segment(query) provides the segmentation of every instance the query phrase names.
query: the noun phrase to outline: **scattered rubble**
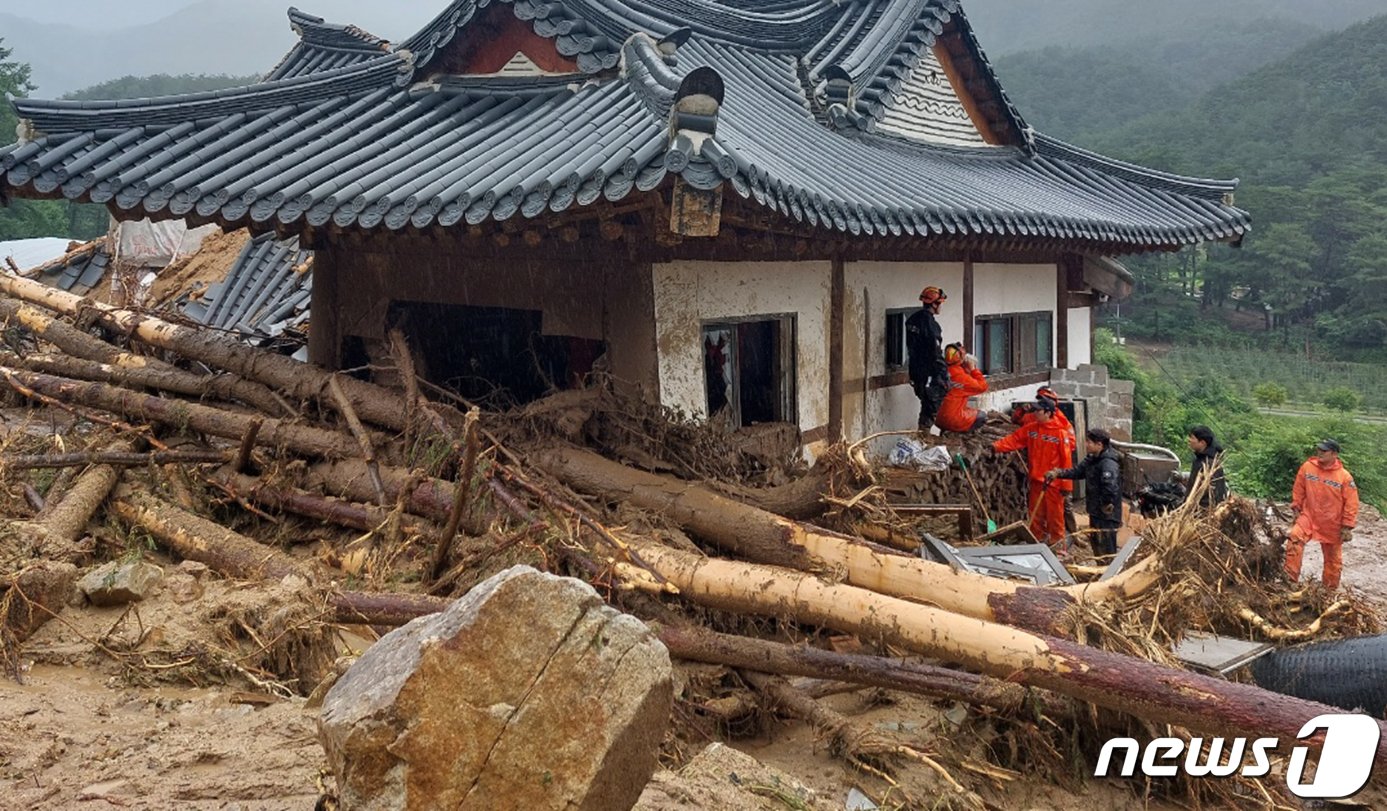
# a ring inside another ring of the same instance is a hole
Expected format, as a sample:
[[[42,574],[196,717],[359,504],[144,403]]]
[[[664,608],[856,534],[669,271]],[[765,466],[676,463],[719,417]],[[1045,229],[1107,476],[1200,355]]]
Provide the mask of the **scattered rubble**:
[[[163,571],[160,567],[140,560],[117,560],[98,567],[85,574],[77,584],[77,588],[93,605],[106,607],[141,601],[163,580]]]
[[[408,786],[522,795],[537,808],[560,795],[601,807],[634,803],[659,754],[662,770],[642,803],[705,796],[702,788],[675,789],[710,743],[760,734],[779,716],[801,720],[879,806],[988,808],[1024,780],[1076,791],[1099,742],[1112,735],[1264,734],[1290,736],[1325,707],[1190,670],[1171,651],[1191,630],[1287,644],[1381,632],[1375,608],[1357,596],[1289,586],[1277,578],[1278,524],[1264,508],[1236,498],[1206,516],[1184,507],[1146,522],[1135,558],[1110,578],[1090,555],[1069,568],[1078,585],[1037,587],[919,558],[925,534],[961,549],[982,543],[983,516],[1002,526],[1024,519],[1020,460],[982,452],[1006,421],[993,421],[982,436],[941,440],[969,469],[928,472],[882,469],[864,443],[830,448],[806,465],[792,431],[780,426],[746,433],[692,423],[633,397],[605,377],[507,413],[489,413],[414,376],[404,336],[393,339],[395,388],[324,371],[229,337],[0,274],[4,435],[0,435],[0,620],[0,663],[17,679],[39,667],[85,665],[134,690],[208,685],[317,712],[303,697],[325,695],[321,727],[331,766],[311,794],[352,803],[372,792],[388,807],[406,807]],[[106,608],[72,600],[77,576],[118,560],[170,562],[162,586],[142,601]],[[1254,807],[1290,800],[1276,781],[1175,781],[1128,787],[1146,800]],[[55,794],[0,784],[0,806],[55,798],[144,796],[151,777],[104,771]],[[769,771],[725,801],[813,807],[845,797],[811,796]],[[892,725],[866,723],[830,697],[843,694],[915,708]],[[396,755],[362,772],[358,725],[373,719]],[[422,713],[420,729],[470,732],[427,739],[400,733],[410,713]],[[585,702],[601,700],[625,708],[604,716]],[[604,671],[624,690],[600,696]],[[520,677],[522,686],[483,680],[483,674]],[[668,671],[654,633],[669,647],[674,672]],[[544,672],[531,695],[523,675]],[[464,687],[496,698],[467,700]]]

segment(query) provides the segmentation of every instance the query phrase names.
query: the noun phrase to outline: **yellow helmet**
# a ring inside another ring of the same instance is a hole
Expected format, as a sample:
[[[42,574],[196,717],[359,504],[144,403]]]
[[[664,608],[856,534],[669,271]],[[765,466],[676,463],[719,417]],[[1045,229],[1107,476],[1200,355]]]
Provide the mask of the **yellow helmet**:
[[[944,354],[944,358],[947,365],[955,365],[961,363],[964,359],[966,355],[965,349],[961,343],[952,343],[945,347]]]

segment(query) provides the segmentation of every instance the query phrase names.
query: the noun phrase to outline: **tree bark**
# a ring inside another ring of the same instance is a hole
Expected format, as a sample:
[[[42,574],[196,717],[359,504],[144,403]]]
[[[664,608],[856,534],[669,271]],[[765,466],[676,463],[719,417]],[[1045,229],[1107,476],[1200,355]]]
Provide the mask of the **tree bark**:
[[[329,602],[333,610],[333,621],[342,624],[359,624],[396,627],[406,624],[413,619],[442,611],[450,605],[453,601],[424,595],[348,592],[339,592],[329,595]]]
[[[273,353],[252,348],[211,330],[178,326],[153,317],[86,299],[19,277],[0,274],[0,292],[69,315],[85,311],[94,314],[102,325],[132,336],[142,342],[268,385],[298,400],[314,400],[328,407],[336,406],[327,388],[332,372]],[[341,385],[352,406],[363,420],[397,431],[404,431],[408,409],[400,396],[392,390],[352,378],[345,378]]]
[[[402,489],[412,487],[404,507],[408,512],[441,522],[447,522],[455,496],[455,485],[444,480],[428,477],[420,477],[408,470],[388,466],[380,468],[381,479],[388,499],[398,503]],[[316,464],[310,470],[309,479],[326,491],[349,500],[367,502],[374,500],[374,489],[367,466],[359,460],[347,459]]]
[[[291,513],[350,528],[368,531],[378,528],[388,520],[391,511],[373,505],[317,495],[293,488],[275,486],[255,477],[237,474],[225,469],[212,474],[212,479],[260,506]],[[422,531],[418,527],[406,525],[401,530],[411,534]]]
[[[0,456],[0,464],[15,469],[44,469],[85,466],[94,464],[127,467],[174,464],[226,463],[230,455],[226,450],[207,449],[203,450],[185,450],[157,451],[145,453],[104,451],[57,454],[28,454]]]
[[[156,358],[128,353],[48,314],[39,308],[6,298],[0,298],[0,320],[20,324],[39,337],[56,346],[71,357],[35,356],[26,359],[26,366],[40,371],[72,377],[113,382],[116,374],[145,375],[156,382],[144,384],[183,394],[236,400],[271,414],[292,414],[293,410],[266,386],[231,374],[200,375],[185,371]]]
[[[109,507],[110,511],[121,520],[145,530],[181,558],[203,563],[225,576],[249,580],[279,580],[290,575],[309,576],[294,560],[278,550],[255,541],[167,502],[122,484],[116,491]]]
[[[1149,558],[1109,581],[1072,587],[1039,589],[1003,579],[954,570],[942,564],[878,551],[856,539],[804,524],[725,498],[702,486],[634,470],[587,451],[566,449],[541,452],[532,461],[577,490],[659,511],[714,546],[754,561],[812,571],[844,571],[848,583],[880,593],[927,603],[964,615],[994,621],[1005,615],[1026,622],[1027,626],[1051,632],[1062,629],[1067,607],[1076,602],[1093,602],[1136,595],[1155,584],[1155,563]]]
[[[895,690],[989,707],[1008,712],[1017,712],[1029,701],[1039,700],[1047,715],[1070,715],[1062,702],[1010,682],[952,669],[865,655],[843,654],[806,646],[795,646],[759,639],[722,634],[693,626],[659,627],[658,635],[673,657],[682,659],[782,675],[803,676]]]
[[[0,374],[6,374],[37,392],[67,403],[74,403],[122,414],[128,417],[176,426],[235,440],[245,435],[252,421],[259,418],[180,400],[174,400],[148,395],[101,383],[79,381],[0,366]],[[349,457],[358,452],[356,443],[342,434],[314,427],[294,424],[279,419],[267,418],[257,436],[257,444],[263,447],[284,448],[313,457]]]
[[[955,663],[1012,682],[1042,688],[1151,721],[1174,724],[1214,735],[1295,738],[1305,722],[1335,709],[1246,685],[1196,674],[1084,646],[1068,641],[959,615],[845,585],[827,583],[811,575],[771,567],[703,558],[649,543],[633,541],[647,563],[677,587],[684,598],[704,607],[790,619],[855,634]],[[1387,763],[1387,738],[1385,734],[1377,752],[1378,763]],[[1320,737],[1309,744],[1323,744]]]

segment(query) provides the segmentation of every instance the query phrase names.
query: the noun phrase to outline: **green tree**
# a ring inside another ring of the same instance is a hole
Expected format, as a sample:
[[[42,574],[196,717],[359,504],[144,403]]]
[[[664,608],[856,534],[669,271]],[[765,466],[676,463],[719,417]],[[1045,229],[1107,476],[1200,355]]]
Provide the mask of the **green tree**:
[[[43,236],[58,236],[65,233],[62,203],[43,201],[12,200],[0,209],[0,240]],[[12,50],[3,46],[3,38],[0,38],[0,101],[0,143],[14,143],[18,119],[11,103],[13,99],[26,97],[34,88],[29,65],[10,59]]]
[[[1352,389],[1345,387],[1333,387],[1325,391],[1322,396],[1323,403],[1328,407],[1338,412],[1351,413],[1356,411],[1361,407],[1362,401],[1361,395]]]
[[[1262,406],[1273,407],[1284,405],[1289,397],[1289,393],[1285,386],[1271,381],[1255,385],[1252,391],[1255,400]]]

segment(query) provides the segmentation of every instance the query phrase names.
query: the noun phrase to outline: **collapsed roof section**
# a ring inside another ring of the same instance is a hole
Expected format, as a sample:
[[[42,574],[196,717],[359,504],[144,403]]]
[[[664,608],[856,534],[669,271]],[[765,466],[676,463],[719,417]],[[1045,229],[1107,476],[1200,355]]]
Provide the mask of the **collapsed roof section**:
[[[136,216],[191,216],[233,227],[401,229],[534,217],[655,189],[674,175],[703,190],[724,186],[814,230],[872,236],[1016,237],[1038,244],[1078,242],[1111,253],[1171,248],[1209,240],[1238,240],[1250,228],[1248,215],[1230,204],[1237,183],[1178,177],[1111,160],[1035,134],[1006,98],[955,0],[625,0],[455,0],[422,31],[394,48],[300,14],[303,50],[360,41],[359,61],[282,70],[264,84],[213,93],[124,102],[15,102],[34,137],[1,150],[5,186],[22,195],[56,195],[111,204]],[[511,45],[529,74],[480,69],[482,51]],[[549,60],[536,53],[536,44],[553,49]]]
[[[300,248],[297,238],[281,240],[270,234],[262,234],[247,241],[223,280],[209,286],[201,298],[186,302],[182,308],[185,315],[202,324],[233,333],[250,342],[258,344],[279,340],[291,346],[302,345],[308,319],[312,285],[312,254]]]

